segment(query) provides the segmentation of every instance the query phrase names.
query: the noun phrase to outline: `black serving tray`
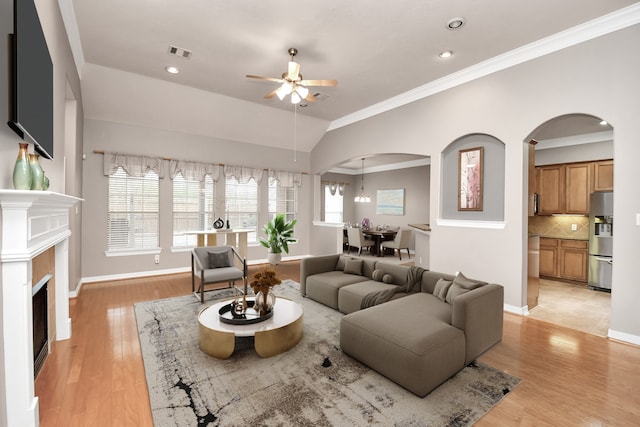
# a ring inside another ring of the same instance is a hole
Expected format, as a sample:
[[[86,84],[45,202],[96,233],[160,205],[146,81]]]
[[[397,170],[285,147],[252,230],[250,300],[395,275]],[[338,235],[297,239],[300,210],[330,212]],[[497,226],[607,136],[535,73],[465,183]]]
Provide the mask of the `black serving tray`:
[[[270,311],[263,316],[260,316],[258,312],[253,309],[255,301],[248,299],[247,304],[248,307],[242,317],[237,317],[232,314],[232,304],[230,303],[225,305],[219,309],[219,318],[221,322],[229,324],[240,325],[244,325],[258,323],[273,317],[273,310]]]

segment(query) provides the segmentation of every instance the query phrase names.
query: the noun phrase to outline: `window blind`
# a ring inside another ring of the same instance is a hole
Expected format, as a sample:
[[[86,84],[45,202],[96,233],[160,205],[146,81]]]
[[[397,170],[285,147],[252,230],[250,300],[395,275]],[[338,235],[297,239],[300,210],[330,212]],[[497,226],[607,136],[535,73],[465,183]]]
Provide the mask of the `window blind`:
[[[271,177],[269,179],[269,202],[268,204],[269,220],[272,220],[277,213],[281,213],[285,214],[285,219],[288,221],[295,219],[297,211],[297,187],[295,186],[286,187],[281,185],[279,180]]]
[[[233,176],[229,175],[225,177],[225,208],[227,219],[229,220],[231,228],[252,230],[248,234],[248,243],[257,243],[257,232],[258,210],[259,203],[258,194],[258,185],[252,177],[245,182],[241,183]]]
[[[212,227],[215,204],[215,186],[211,175],[206,174],[203,181],[195,179],[186,179],[180,171],[173,177],[173,241],[172,245],[175,247],[188,246],[195,246],[197,242],[197,235],[184,234],[186,231],[201,230]]]
[[[159,244],[159,177],[155,171],[150,170],[141,177],[133,177],[127,174],[122,167],[118,167],[108,178],[108,192],[107,251],[122,251],[157,248]]]

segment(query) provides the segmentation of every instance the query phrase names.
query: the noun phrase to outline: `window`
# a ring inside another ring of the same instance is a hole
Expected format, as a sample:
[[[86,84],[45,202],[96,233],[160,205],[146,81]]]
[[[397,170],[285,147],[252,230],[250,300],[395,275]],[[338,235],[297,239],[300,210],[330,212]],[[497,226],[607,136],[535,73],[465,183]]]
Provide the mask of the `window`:
[[[149,171],[142,177],[133,177],[128,175],[121,166],[108,178],[108,226],[107,251],[122,252],[134,250],[155,249],[159,248],[159,176],[153,171]]]
[[[291,187],[285,187],[281,186],[279,181],[271,177],[269,179],[269,202],[268,204],[269,220],[272,220],[276,213],[281,213],[285,214],[285,220],[288,221],[295,219],[297,210],[297,188],[295,185]]]
[[[225,179],[225,208],[227,219],[229,220],[231,228],[238,228],[251,230],[248,234],[248,244],[257,243],[258,200],[258,185],[253,178],[249,179],[247,183],[239,183],[235,177],[228,175]]]
[[[343,195],[341,195],[339,191],[335,191],[334,195],[331,194],[331,190],[329,186],[325,184],[324,216],[325,222],[335,223],[339,223],[343,222]]]
[[[204,181],[185,179],[182,173],[178,173],[173,180],[173,241],[172,246],[176,247],[185,246],[196,246],[197,236],[195,235],[184,234],[185,231],[194,230],[203,230],[212,226],[213,221],[215,221],[214,215],[215,199],[215,186],[213,180],[209,174],[205,175]]]

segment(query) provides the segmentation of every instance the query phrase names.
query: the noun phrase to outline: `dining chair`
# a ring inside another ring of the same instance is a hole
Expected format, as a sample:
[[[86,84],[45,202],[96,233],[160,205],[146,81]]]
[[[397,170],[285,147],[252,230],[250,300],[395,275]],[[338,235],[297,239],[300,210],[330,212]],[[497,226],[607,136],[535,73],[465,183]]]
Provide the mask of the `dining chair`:
[[[360,228],[352,227],[347,229],[348,237],[348,242],[349,248],[348,253],[350,253],[352,247],[358,248],[359,250],[358,254],[360,255],[363,247],[368,248],[371,253],[371,249],[375,244],[374,240],[366,239]]]
[[[191,256],[192,293],[199,299],[201,303],[204,303],[204,292],[226,289],[220,287],[213,289],[205,290],[206,285],[224,282],[228,282],[228,288],[234,288],[236,280],[242,280],[244,287],[243,291],[246,295],[247,288],[246,284],[247,270],[246,259],[242,258],[234,246],[209,246],[205,247],[196,247],[192,249]],[[196,275],[199,279],[199,285],[196,290],[195,279]],[[234,263],[237,258],[241,268],[236,267]]]
[[[402,258],[401,250],[405,248],[410,259],[409,247],[412,231],[411,229],[405,228],[398,231],[393,241],[385,241],[381,243],[381,247],[384,254],[384,248],[390,248],[397,250],[400,261]]]

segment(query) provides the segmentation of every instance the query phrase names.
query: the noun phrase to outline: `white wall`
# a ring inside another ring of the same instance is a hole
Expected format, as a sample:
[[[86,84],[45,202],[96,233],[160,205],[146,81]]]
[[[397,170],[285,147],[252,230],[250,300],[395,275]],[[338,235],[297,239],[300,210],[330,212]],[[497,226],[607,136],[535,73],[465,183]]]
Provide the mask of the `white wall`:
[[[616,258],[613,273],[611,336],[640,343],[640,313],[637,309],[640,293],[637,283],[637,257],[640,252],[640,228],[636,224],[636,214],[640,212],[640,199],[634,179],[640,148],[636,138],[640,133],[640,97],[629,95],[640,92],[640,56],[628,53],[637,51],[640,27],[637,25],[542,57],[351,125],[329,132],[312,152],[312,173],[319,173],[334,164],[374,152],[384,152],[389,140],[394,142],[395,151],[431,156],[431,268],[437,271],[452,272],[460,270],[470,275],[503,284],[505,288],[505,303],[513,310],[524,308],[526,303],[526,240],[527,220],[526,203],[527,175],[525,138],[541,124],[554,117],[572,113],[586,113],[605,119],[613,126],[615,142],[615,212],[618,231],[614,247]],[[439,226],[435,224],[441,210],[441,152],[450,142],[470,133],[482,133],[493,136],[505,143],[505,210],[504,229]]]
[[[94,150],[118,152],[132,154],[157,156],[174,159],[306,172],[309,167],[309,153],[298,153],[294,164],[292,151],[163,130],[91,119],[86,119],[84,129],[85,153],[87,157],[84,163],[84,228],[82,245],[84,256],[82,275],[85,281],[111,277],[125,276],[134,273],[155,273],[178,269],[190,268],[190,252],[172,252],[172,182],[168,175],[160,181],[160,245],[162,249],[159,265],[154,264],[153,255],[107,257],[105,253],[107,241],[107,212],[108,178],[103,175],[103,155],[93,153]],[[310,175],[304,175],[299,195],[296,236],[300,239],[299,243],[290,246],[289,257],[309,254],[311,205],[307,200],[311,186]],[[267,177],[261,182],[264,198],[260,199],[261,215],[258,225],[260,233],[267,218]],[[266,259],[267,249],[261,246],[249,247],[248,260]],[[217,191],[219,211],[223,209],[222,191]],[[223,179],[219,183],[218,189],[224,188]]]

